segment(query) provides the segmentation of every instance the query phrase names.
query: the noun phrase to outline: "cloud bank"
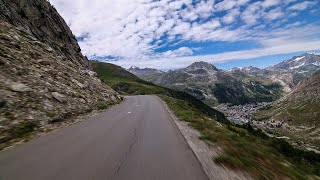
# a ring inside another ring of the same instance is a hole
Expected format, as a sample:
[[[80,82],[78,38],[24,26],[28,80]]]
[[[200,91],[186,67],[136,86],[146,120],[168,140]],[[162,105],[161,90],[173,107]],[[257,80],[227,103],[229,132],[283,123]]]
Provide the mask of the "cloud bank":
[[[223,1],[203,0],[163,0],[159,1],[149,0],[80,0],[76,1],[68,0],[50,0],[64,18],[78,39],[82,52],[90,58],[98,57],[107,61],[112,59],[114,63],[126,67],[132,66],[153,67],[162,69],[179,68],[200,60],[214,63],[232,60],[245,59],[269,55],[309,50],[315,50],[320,49],[320,26],[319,22],[305,21],[298,17],[313,13],[319,13],[319,2],[315,0],[304,1],[294,0],[262,0],[258,1],[246,0],[227,0]],[[197,53],[209,43],[213,46],[225,42],[231,43],[244,42],[250,43],[250,48],[240,51],[231,51],[227,48],[221,53],[215,52],[214,48],[204,55]]]

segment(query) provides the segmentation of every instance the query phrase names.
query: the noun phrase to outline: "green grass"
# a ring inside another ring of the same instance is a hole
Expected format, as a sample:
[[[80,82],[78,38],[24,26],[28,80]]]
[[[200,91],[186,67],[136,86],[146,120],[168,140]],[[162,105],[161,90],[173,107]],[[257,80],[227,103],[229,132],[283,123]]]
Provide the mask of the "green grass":
[[[276,121],[282,121],[287,122],[289,126],[294,127],[298,127],[302,126],[307,127],[319,127],[319,120],[320,112],[319,114],[320,104],[316,103],[306,100],[307,101],[303,101],[287,102],[280,106],[278,105],[274,106],[270,106],[252,115],[252,119],[260,121],[270,121],[272,117],[272,119]],[[285,136],[289,137],[291,142],[303,142],[311,145],[316,147],[320,147],[320,141],[317,133],[313,133],[309,129],[297,131],[292,130],[285,128],[276,128],[271,131],[281,136]]]
[[[133,95],[142,94],[140,95],[149,94],[165,94],[166,92],[165,88],[155,85],[152,83],[142,80],[136,76],[127,71],[121,67],[108,63],[99,62],[95,61],[91,61],[91,65],[92,65],[94,71],[98,73],[98,78],[118,92],[125,95],[129,94]]]
[[[5,146],[6,145],[1,143],[4,143],[9,142],[9,141],[14,139],[23,138],[27,137],[39,127],[39,124],[36,122],[30,121],[26,121],[28,122],[23,122],[16,125],[10,128],[9,133],[9,134],[5,139],[1,139],[0,142],[0,150],[4,148]]]
[[[191,123],[190,125],[199,131],[201,135],[200,139],[204,140],[215,146],[221,147],[224,151],[219,156],[213,157],[213,161],[233,169],[242,170],[247,172],[255,179],[315,179],[320,178],[320,156],[314,153],[295,149],[285,141],[271,138],[267,136],[259,130],[255,130],[250,126],[239,127],[229,124],[218,125],[216,121],[217,117],[202,113],[197,107],[192,104],[185,101],[166,96],[160,96],[176,114],[178,118]]]
[[[98,102],[96,104],[97,109],[100,110],[104,110],[109,108],[109,107],[119,103],[120,102],[112,101],[98,100]]]

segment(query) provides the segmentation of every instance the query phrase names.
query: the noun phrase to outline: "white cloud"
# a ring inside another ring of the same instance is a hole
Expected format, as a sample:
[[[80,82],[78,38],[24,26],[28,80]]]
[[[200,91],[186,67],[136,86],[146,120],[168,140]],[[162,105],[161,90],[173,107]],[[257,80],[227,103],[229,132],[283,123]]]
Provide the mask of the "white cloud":
[[[187,47],[181,47],[175,50],[170,50],[163,53],[161,53],[160,57],[163,58],[161,57],[166,58],[171,58],[184,56],[188,56],[193,54],[193,50],[191,48]]]
[[[265,0],[262,4],[262,6],[266,8],[274,6],[280,3],[280,0]]]
[[[320,39],[319,41],[305,42],[285,44],[286,45],[280,45],[264,48],[249,50],[239,51],[235,51],[217,54],[210,55],[194,56],[175,58],[165,58],[148,61],[139,62],[133,61],[121,61],[113,62],[116,64],[127,68],[133,65],[141,67],[148,67],[160,69],[171,69],[182,68],[187,66],[194,62],[203,61],[215,64],[234,60],[249,59],[254,58],[271,55],[284,54],[302,51],[309,51],[320,50]]]
[[[227,1],[222,1],[214,6],[217,11],[223,11],[232,9],[237,5],[237,1],[233,0],[229,0]]]
[[[249,25],[253,25],[257,23],[259,18],[262,16],[262,10],[261,1],[259,1],[249,5],[242,13],[241,15],[241,19],[247,24]]]
[[[313,1],[303,1],[305,2],[298,3],[293,5],[288,8],[290,10],[300,10],[300,11],[305,9],[311,6],[316,4],[316,3],[315,1],[311,2]]]
[[[269,48],[272,42],[284,44],[289,40],[306,43],[306,40],[319,40],[319,37],[310,38],[312,34],[320,35],[313,30],[319,28],[319,24],[311,27],[307,26],[304,29],[298,28],[303,25],[298,25],[290,27],[284,27],[284,25],[289,18],[299,15],[299,11],[310,7],[316,1],[306,1],[294,4],[298,0],[268,0],[253,2],[250,0],[227,0],[218,2],[213,0],[163,0],[159,1],[147,0],[79,0],[75,1],[71,0],[49,0],[64,18],[74,33],[78,37],[85,35],[88,36],[79,42],[83,53],[88,56],[108,56],[117,57],[121,63],[126,61],[131,63],[135,62],[138,64],[151,64],[162,58],[173,59],[182,56],[192,56],[194,50],[192,46],[188,47],[177,48],[185,45],[179,44],[185,42],[198,43],[205,42],[218,43],[223,41],[228,42],[250,41],[265,49]],[[166,52],[157,52],[156,50],[162,47],[173,47]],[[295,32],[299,32],[298,36]]]
[[[279,19],[279,18],[284,16],[284,13],[283,13],[281,8],[275,8],[277,9],[273,9],[266,13],[264,17],[265,19],[270,20]]]
[[[233,23],[240,14],[241,13],[239,9],[233,9],[229,11],[226,15],[222,17],[222,21],[227,24],[229,24]]]

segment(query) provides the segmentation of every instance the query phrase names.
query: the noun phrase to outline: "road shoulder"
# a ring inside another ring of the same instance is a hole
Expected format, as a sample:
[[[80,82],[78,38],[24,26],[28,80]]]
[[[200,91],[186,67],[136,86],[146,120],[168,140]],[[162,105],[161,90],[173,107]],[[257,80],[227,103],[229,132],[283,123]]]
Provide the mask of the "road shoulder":
[[[212,159],[218,155],[219,149],[214,148],[209,146],[208,144],[203,141],[199,139],[200,133],[187,124],[190,124],[184,121],[180,121],[174,114],[171,110],[163,100],[157,96],[157,97],[163,104],[169,113],[174,122],[185,139],[187,143],[197,158],[205,172],[209,178],[211,180],[221,179],[228,180],[234,179],[243,180],[251,179],[249,175],[245,173],[228,169],[224,166],[215,164]]]

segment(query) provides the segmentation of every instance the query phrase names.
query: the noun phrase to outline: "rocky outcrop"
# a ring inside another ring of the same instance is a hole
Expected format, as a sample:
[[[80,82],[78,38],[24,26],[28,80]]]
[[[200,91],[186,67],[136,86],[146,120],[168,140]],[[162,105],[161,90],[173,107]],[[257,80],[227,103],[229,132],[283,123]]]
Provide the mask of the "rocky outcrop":
[[[74,36],[62,17],[58,13],[54,7],[46,0],[0,0],[0,19],[9,23],[9,24],[13,25],[19,29],[21,29],[41,42],[49,46],[47,47],[53,49],[57,53],[66,57],[70,61],[72,61],[72,63],[80,65],[86,68],[90,66],[86,58],[81,54],[81,50]]]
[[[105,107],[110,104],[119,100],[117,93],[103,83],[96,77],[96,73],[90,70],[90,65],[87,59],[81,54],[80,49],[75,38],[66,24],[53,7],[45,0],[0,0],[0,109],[0,148],[2,143],[4,143],[28,133],[36,129],[41,130],[51,126],[54,122],[64,121],[73,116],[88,112],[94,109]]]

